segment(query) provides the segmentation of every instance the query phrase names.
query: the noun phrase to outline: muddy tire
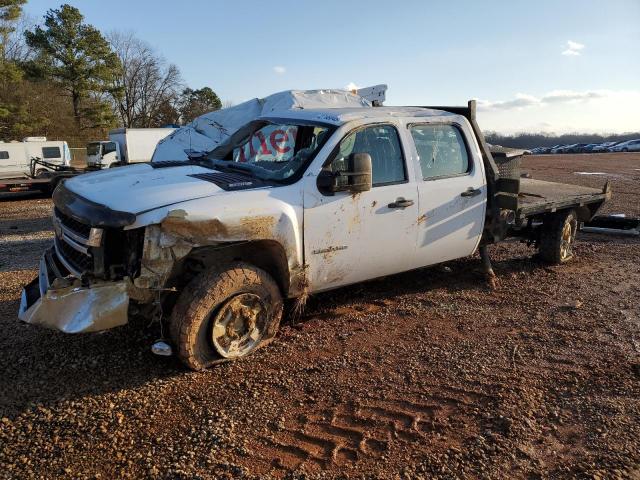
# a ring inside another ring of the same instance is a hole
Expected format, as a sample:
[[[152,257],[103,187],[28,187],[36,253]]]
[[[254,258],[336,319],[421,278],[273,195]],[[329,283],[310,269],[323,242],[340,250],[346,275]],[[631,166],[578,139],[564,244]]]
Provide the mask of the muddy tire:
[[[573,209],[568,211],[558,212],[549,216],[543,223],[539,247],[539,255],[541,259],[548,263],[556,265],[565,263],[569,261],[573,258],[573,247],[578,226],[578,221],[576,213]]]
[[[252,265],[238,262],[225,268],[213,269],[201,273],[186,286],[173,309],[170,321],[171,336],[180,359],[185,365],[194,370],[201,370],[221,360],[244,357],[273,339],[278,329],[282,314],[283,301],[278,285],[268,273]]]

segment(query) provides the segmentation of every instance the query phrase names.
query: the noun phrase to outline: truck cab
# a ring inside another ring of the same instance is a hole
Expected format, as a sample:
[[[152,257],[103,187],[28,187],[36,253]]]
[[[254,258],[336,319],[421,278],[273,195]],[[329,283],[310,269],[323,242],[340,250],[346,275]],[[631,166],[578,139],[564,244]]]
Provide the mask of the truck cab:
[[[115,163],[120,162],[121,158],[120,148],[118,143],[113,141],[95,141],[87,144],[87,165],[91,167],[99,167],[103,168],[108,167]]]
[[[529,203],[527,217],[517,203],[519,175],[503,183],[516,192],[501,207],[496,202],[497,171],[472,116],[418,106],[291,110],[259,118],[241,128],[206,156],[188,161],[155,162],[88,174],[68,180],[54,192],[54,246],[42,256],[39,277],[24,289],[20,309],[20,319],[71,333],[102,330],[123,325],[134,311],[150,317],[164,311],[174,347],[182,361],[192,369],[202,369],[219,362],[244,356],[273,339],[279,326],[285,299],[292,299],[297,307],[303,306],[308,295],[375,278],[469,256],[481,245],[519,234],[533,241],[543,230],[565,242],[562,262],[570,258],[570,245],[575,235],[577,219],[591,216],[607,196],[596,191],[583,192],[574,212],[565,198],[562,217],[553,216],[557,209],[550,203]]]
[[[158,142],[172,133],[176,128],[120,128],[109,131],[109,141],[98,141],[87,143],[87,166],[104,168],[120,166],[127,164],[149,162],[151,161]]]

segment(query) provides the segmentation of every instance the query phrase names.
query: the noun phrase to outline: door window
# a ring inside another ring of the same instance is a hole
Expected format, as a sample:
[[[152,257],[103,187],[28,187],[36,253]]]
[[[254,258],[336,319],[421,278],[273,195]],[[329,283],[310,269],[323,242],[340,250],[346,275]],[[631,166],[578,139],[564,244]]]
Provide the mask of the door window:
[[[109,153],[117,151],[116,150],[116,143],[114,142],[109,142],[104,144],[103,145],[103,154],[105,155]]]
[[[468,173],[470,169],[470,164],[465,142],[459,129],[451,125],[412,125],[410,129],[417,151],[422,174],[424,180],[458,175]]]
[[[61,152],[59,147],[42,147],[42,151],[43,157],[44,159],[59,158],[61,157]]]
[[[403,155],[397,131],[392,125],[377,125],[358,130],[350,133],[341,141],[337,154],[331,164],[331,171],[336,172],[348,172],[348,156],[355,153],[368,153],[372,160],[372,181],[373,187],[404,182],[406,178]],[[342,177],[346,183],[346,177]]]
[[[2,160],[9,159],[9,155],[8,151],[0,151],[0,160]]]

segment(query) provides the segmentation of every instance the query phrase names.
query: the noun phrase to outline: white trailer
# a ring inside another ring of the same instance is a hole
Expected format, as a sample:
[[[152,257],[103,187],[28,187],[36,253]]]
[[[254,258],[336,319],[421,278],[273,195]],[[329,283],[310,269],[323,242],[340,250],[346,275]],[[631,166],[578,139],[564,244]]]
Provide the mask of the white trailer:
[[[41,159],[47,163],[59,166],[69,166],[71,159],[71,153],[66,141],[48,141],[46,137],[25,137],[22,142],[4,142],[0,141],[0,178],[4,179],[8,178],[25,177],[30,176],[31,158]],[[52,170],[44,165],[39,165],[35,173],[39,176],[47,175]]]
[[[109,141],[90,142],[87,146],[87,165],[92,166],[98,166],[103,167],[151,161],[152,157],[158,142],[172,133],[175,128],[120,128],[109,131]]]

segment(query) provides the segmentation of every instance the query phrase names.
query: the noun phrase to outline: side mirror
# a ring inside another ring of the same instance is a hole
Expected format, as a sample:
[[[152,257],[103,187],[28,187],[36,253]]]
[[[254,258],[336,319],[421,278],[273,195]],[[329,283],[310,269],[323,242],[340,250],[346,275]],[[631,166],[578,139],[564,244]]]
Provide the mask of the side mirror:
[[[362,192],[371,190],[372,186],[372,160],[370,154],[366,153],[354,153],[349,156],[349,166],[350,170],[349,175],[348,189],[353,192]]]
[[[332,194],[339,191],[350,191],[356,193],[370,190],[372,186],[372,162],[369,153],[356,153],[350,155],[347,159],[347,164],[348,172],[341,171],[333,172],[330,170],[324,169],[320,171],[317,180],[318,189],[325,194]]]

